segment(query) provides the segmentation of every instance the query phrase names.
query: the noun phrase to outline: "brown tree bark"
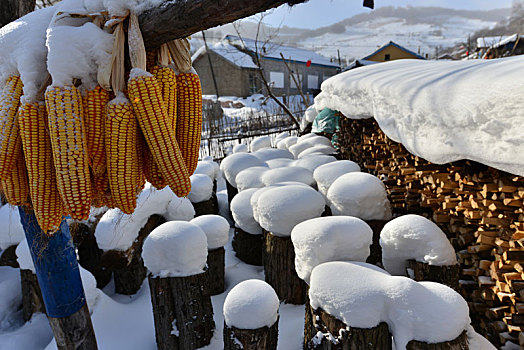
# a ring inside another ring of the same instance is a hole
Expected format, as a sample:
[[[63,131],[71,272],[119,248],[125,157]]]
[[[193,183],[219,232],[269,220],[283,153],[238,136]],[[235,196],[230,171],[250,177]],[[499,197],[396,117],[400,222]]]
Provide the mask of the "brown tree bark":
[[[372,244],[370,247],[370,255],[366,261],[368,263],[376,265],[382,267],[382,250],[380,244],[380,233],[384,226],[388,221],[384,220],[369,220],[365,222],[371,227],[373,233]]]
[[[28,13],[32,12],[35,8],[36,0],[0,0],[0,28],[11,22],[23,16]]]
[[[57,345],[58,350],[94,350],[98,349],[90,316],[87,302],[79,311],[70,316],[61,318],[56,318],[48,317],[49,322],[53,332]]]
[[[430,281],[440,283],[448,286],[458,292],[460,292],[459,277],[461,269],[459,265],[443,266],[439,266],[431,265],[413,260],[408,260],[408,269],[411,269],[413,272],[413,279],[416,281]]]
[[[464,331],[455,339],[450,341],[439,343],[434,344],[430,344],[413,340],[408,343],[405,350],[467,350],[469,349],[467,333],[468,332]]]
[[[258,350],[262,349],[267,350],[277,350],[278,334],[278,325],[279,321],[277,317],[277,321],[270,327],[264,327],[256,329],[239,329],[235,327],[230,327],[224,322],[223,338],[224,342],[224,350]]]
[[[223,247],[212,250],[209,250],[207,259],[208,271],[206,272],[208,276],[208,281],[205,286],[208,294],[211,295],[217,295],[223,293],[225,290],[225,249]]]
[[[263,266],[263,251],[264,239],[262,234],[258,235],[250,234],[239,228],[235,226],[235,231],[234,236],[232,242],[232,246],[235,252],[236,257],[242,261],[248,264],[258,266]]]
[[[12,245],[7,248],[0,253],[0,266],[9,266],[14,268],[18,268],[19,266],[17,259],[16,252],[15,252],[18,245]]]
[[[30,320],[33,314],[39,312],[46,313],[45,307],[42,295],[36,274],[35,274],[30,270],[20,270],[21,280],[22,302],[23,318],[26,322]]]
[[[217,198],[215,193],[213,191],[212,196],[209,200],[196,203],[192,203],[193,207],[195,211],[195,217],[211,214],[215,214],[215,215],[219,213],[218,203]]]

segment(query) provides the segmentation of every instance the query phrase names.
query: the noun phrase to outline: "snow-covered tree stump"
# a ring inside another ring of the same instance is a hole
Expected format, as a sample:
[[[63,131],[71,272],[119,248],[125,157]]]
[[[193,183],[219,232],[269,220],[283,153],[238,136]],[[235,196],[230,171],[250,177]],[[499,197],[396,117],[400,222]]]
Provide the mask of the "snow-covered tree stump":
[[[14,268],[18,268],[19,266],[17,260],[16,254],[15,253],[17,246],[18,245],[11,245],[0,253],[0,266],[9,266]]]
[[[248,280],[240,283],[231,290],[227,296],[224,303],[224,328],[223,332],[224,346],[224,350],[256,350],[260,349],[269,350],[276,350],[278,339],[278,325],[279,319],[278,315],[279,303],[278,297],[269,284],[259,280]]]
[[[264,231],[264,237],[265,247],[263,260],[265,273],[265,281],[274,288],[280,300],[292,304],[304,304],[305,300],[305,295],[306,285],[304,281],[299,278],[295,270],[295,254],[292,241],[290,237],[281,237],[274,235],[270,232]]]
[[[213,181],[209,175],[203,174],[193,174],[191,177],[191,191],[188,195],[188,198],[191,202],[194,208],[195,212],[195,216],[199,216],[209,214],[218,214],[218,203],[215,195],[215,199],[213,199]]]
[[[218,214],[219,211],[217,198],[215,193],[212,193],[212,194],[211,198],[205,201],[200,202],[196,203],[192,203],[195,211],[195,217],[201,216],[203,215]]]
[[[432,344],[413,340],[408,343],[405,350],[469,350],[467,331],[463,331],[456,339],[450,341]]]
[[[376,265],[382,265],[382,250],[380,244],[380,233],[385,225],[389,220],[366,220],[366,222],[371,228],[373,232],[373,237],[372,244],[370,247],[370,255],[367,260],[368,263]]]
[[[208,268],[207,272],[208,276],[208,283],[206,283],[206,290],[211,295],[215,295],[223,293],[225,290],[225,283],[224,279],[225,273],[225,252],[224,245],[228,243],[230,226],[227,220],[221,216],[217,215],[204,215],[194,218],[191,222],[199,227],[206,234],[208,251],[207,260],[207,264]]]
[[[263,266],[263,260],[264,240],[263,235],[259,234],[251,234],[241,229],[242,228],[235,227],[235,231],[234,236],[232,241],[232,245],[235,252],[236,257],[242,261],[248,264],[258,266]]]
[[[229,183],[230,182],[226,180],[226,186],[228,197],[228,203],[232,203],[231,202],[233,199],[238,193],[238,189]]]
[[[25,269],[21,269],[20,272],[21,280],[22,300],[22,304],[23,318],[26,322],[30,320],[33,314],[38,312],[45,313],[45,307],[42,295],[36,274],[29,270]]]
[[[448,286],[459,292],[460,290],[459,281],[460,269],[460,265],[438,266],[425,263],[414,260],[408,260],[407,275],[417,281],[428,281],[437,282]]]
[[[170,221],[158,227],[145,240],[142,254],[145,265],[152,274],[148,276],[155,323],[155,333],[158,350],[170,350],[175,349],[190,350],[202,347],[209,344],[212,337],[215,326],[213,318],[213,310],[210,297],[204,286],[208,281],[208,276],[205,270],[207,253],[207,241],[205,233],[195,224],[181,221]]]

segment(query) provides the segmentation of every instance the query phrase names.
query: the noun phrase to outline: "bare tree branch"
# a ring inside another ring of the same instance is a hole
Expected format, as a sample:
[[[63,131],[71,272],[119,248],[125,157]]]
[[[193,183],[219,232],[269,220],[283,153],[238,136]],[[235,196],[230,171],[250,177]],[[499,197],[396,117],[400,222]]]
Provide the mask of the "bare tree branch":
[[[217,26],[233,22],[238,19],[250,16],[279,6],[286,3],[290,5],[306,2],[308,0],[191,0],[169,0],[160,6],[142,13],[139,17],[141,30],[147,47],[152,48],[157,47],[166,42],[179,38],[185,37],[197,32]]]

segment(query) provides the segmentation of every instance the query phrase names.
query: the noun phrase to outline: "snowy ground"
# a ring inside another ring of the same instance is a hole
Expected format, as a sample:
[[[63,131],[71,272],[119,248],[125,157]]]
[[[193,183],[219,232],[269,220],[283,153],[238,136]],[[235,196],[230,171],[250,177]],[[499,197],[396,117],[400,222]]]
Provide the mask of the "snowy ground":
[[[113,293],[114,287],[112,282],[102,290],[92,313],[92,318],[98,343],[99,349],[156,350],[153,315],[147,279],[137,294],[131,297]],[[22,319],[22,311],[17,309],[21,304],[20,282],[18,269],[7,267],[0,267],[0,350],[51,350],[56,348],[47,319],[43,314],[35,314],[30,322],[24,323]],[[223,304],[227,293],[239,282],[249,279],[264,279],[263,268],[245,264],[235,257],[231,244],[233,230],[230,230],[230,239],[226,247],[226,292],[212,297],[216,329],[211,344],[203,349],[212,350],[222,350]],[[302,349],[302,338],[304,323],[304,305],[280,305],[279,338],[278,349],[283,350]],[[224,183],[221,179],[218,189],[218,196],[222,214],[227,216],[227,196]]]

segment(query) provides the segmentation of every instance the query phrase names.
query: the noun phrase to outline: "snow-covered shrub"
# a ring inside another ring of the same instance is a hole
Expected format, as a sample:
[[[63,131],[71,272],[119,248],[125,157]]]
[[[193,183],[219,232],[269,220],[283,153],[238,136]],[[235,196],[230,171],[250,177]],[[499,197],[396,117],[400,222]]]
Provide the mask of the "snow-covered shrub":
[[[220,165],[220,168],[224,174],[226,179],[232,186],[236,188],[236,184],[235,179],[238,173],[243,170],[251,167],[258,166],[267,166],[265,162],[261,161],[260,159],[253,155],[248,153],[238,153],[230,155],[224,158]]]
[[[457,264],[456,255],[454,249],[444,233],[436,224],[422,216],[410,214],[394,219],[387,223],[382,230],[380,236],[380,244],[382,248],[383,263],[387,271],[394,275],[405,275],[405,269],[407,266],[407,260],[412,259],[432,265],[444,266]]]
[[[301,159],[297,159],[293,164],[296,166],[302,167],[307,169],[312,172],[313,172],[317,169],[316,168],[322,165],[336,161],[336,158],[332,156],[320,154],[321,155],[310,155]]]
[[[5,205],[0,208],[0,221],[3,225],[0,225],[0,249],[5,250],[10,246],[19,244],[25,237],[25,234],[21,222],[18,208],[9,205]]]
[[[295,166],[285,167],[273,169],[267,171],[261,175],[261,179],[263,183],[267,186],[278,183],[287,181],[291,181],[300,182],[308,185],[312,187],[315,183],[312,172],[304,168]]]
[[[278,312],[280,303],[277,295],[271,286],[262,280],[252,279],[241,282],[231,289],[225,299],[223,309],[225,324],[230,327],[235,327],[239,329],[256,329],[264,327],[270,327],[278,320]]]
[[[252,153],[252,154],[258,158],[263,161],[267,161],[272,159],[283,158],[293,159],[294,158],[292,153],[287,150],[283,149],[268,148],[264,148]]]
[[[207,237],[200,227],[192,223],[183,221],[171,221],[163,224],[152,231],[145,240],[143,246],[142,258],[147,269],[156,277],[185,277],[197,274],[203,273],[206,265],[208,249],[207,244]]]
[[[253,152],[265,148],[270,148],[271,146],[271,138],[268,136],[261,136],[254,138],[250,143],[250,151]]]
[[[384,184],[376,177],[371,174],[356,172],[343,175],[336,179],[330,187],[327,193],[327,199],[330,205],[333,215],[348,215],[358,217],[364,220],[387,220],[391,218],[391,209]]]
[[[461,295],[445,285],[432,282],[416,282],[406,277],[391,276],[385,271],[373,265],[353,262],[327,262],[314,268],[311,274],[309,294],[311,305],[314,309],[321,308],[350,327],[363,328],[372,328],[378,326],[380,322],[387,322],[397,349],[404,349],[411,339],[429,343],[436,343],[453,340],[469,327],[470,322],[468,305]]]
[[[230,206],[233,218],[237,226],[244,231],[250,234],[262,234],[262,229],[258,223],[253,216],[253,211],[251,203],[251,199],[254,193],[258,191],[258,188],[251,189],[247,189],[240,192],[235,196],[231,202]]]
[[[370,245],[372,244],[373,232],[369,225],[362,220],[351,216],[330,216],[311,219],[300,223],[295,226],[291,233],[291,238],[294,246],[295,254],[295,268],[298,276],[308,284],[311,272],[317,265],[330,261],[360,261],[365,262],[370,253]]]
[[[254,166],[256,167],[251,167],[243,170],[238,173],[235,179],[237,186],[238,191],[242,191],[246,189],[253,188],[259,188],[265,186],[261,178],[263,174],[269,170],[269,167]]]
[[[211,250],[223,247],[227,243],[229,236],[229,231],[230,227],[228,221],[223,217],[219,215],[202,215],[191,220],[190,223],[194,224],[200,227],[206,235],[207,239],[207,244],[208,250]]]
[[[245,144],[240,143],[242,144],[238,144],[234,146],[233,147],[232,152],[235,153],[244,153],[248,152],[248,146]]]
[[[313,176],[317,183],[318,189],[322,194],[327,195],[327,192],[332,183],[339,177],[347,173],[354,172],[360,172],[360,168],[358,164],[349,160],[340,160],[329,163],[321,165],[314,170]]]
[[[202,174],[194,174],[190,176],[191,184],[191,190],[187,197],[193,203],[197,203],[209,200],[211,198],[213,190],[213,180],[209,176]]]

